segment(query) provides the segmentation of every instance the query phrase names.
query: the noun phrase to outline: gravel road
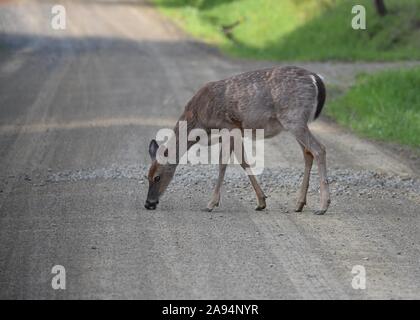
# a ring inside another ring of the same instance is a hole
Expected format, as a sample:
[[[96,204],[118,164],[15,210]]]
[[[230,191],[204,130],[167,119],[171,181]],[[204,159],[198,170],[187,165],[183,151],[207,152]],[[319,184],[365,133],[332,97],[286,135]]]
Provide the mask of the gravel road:
[[[143,1],[63,1],[67,14],[67,29],[59,31],[51,29],[51,8],[56,1],[2,1],[0,7],[0,298],[45,299],[116,298],[205,299],[300,299],[304,298],[325,299],[383,299],[420,298],[420,168],[411,165],[409,160],[377,144],[358,138],[324,118],[310,125],[314,133],[326,146],[333,204],[325,216],[312,215],[319,201],[316,168],[312,175],[307,209],[297,215],[293,210],[303,172],[303,157],[297,143],[286,133],[265,142],[265,172],[258,178],[268,197],[266,211],[254,212],[256,200],[246,175],[234,166],[228,168],[221,206],[211,213],[201,212],[209,199],[217,174],[217,166],[181,166],[157,210],[148,212],[143,206],[147,190],[144,177],[149,161],[147,145],[161,127],[172,127],[188,99],[204,83],[244,71],[270,66],[277,63],[244,61],[225,57],[212,48],[190,39]],[[402,64],[304,63],[299,65],[323,74],[329,86],[348,86],[359,71],[373,71]],[[66,290],[54,290],[51,286],[53,265],[63,265],[66,271]],[[353,289],[351,271],[358,264],[366,269],[366,289]]]

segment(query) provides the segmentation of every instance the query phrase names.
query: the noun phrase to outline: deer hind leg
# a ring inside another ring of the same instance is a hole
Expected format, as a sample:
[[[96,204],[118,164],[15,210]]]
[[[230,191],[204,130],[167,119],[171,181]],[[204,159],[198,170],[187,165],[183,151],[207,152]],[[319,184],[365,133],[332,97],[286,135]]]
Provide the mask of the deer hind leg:
[[[266,203],[265,199],[267,198],[254,175],[250,174],[250,165],[246,162],[244,148],[243,142],[242,144],[241,151],[235,150],[235,153],[240,164],[241,166],[247,174],[250,180],[252,187],[253,187],[256,194],[257,200],[257,207],[254,209],[258,211],[265,209],[266,207]]]
[[[299,142],[299,144],[301,147],[303,152],[305,165],[304,175],[298,200],[295,211],[297,212],[301,212],[306,204],[307,198],[307,193],[309,185],[310,175],[313,163],[313,157],[312,153],[308,150]]]
[[[330,198],[326,166],[326,153],[325,148],[322,144],[318,142],[316,138],[312,135],[307,126],[296,129],[290,130],[300,144],[301,144],[312,154],[318,165],[318,170],[320,178],[320,185],[321,201],[320,208],[313,213],[320,215],[324,214],[327,210],[329,206],[330,202]]]

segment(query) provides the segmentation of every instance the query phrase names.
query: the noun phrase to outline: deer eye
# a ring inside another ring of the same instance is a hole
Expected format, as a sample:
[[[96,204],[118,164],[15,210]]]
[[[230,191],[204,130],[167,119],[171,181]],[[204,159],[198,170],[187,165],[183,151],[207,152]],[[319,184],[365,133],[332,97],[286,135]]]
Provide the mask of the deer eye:
[[[160,176],[156,176],[154,179],[154,182],[159,182],[160,180]]]

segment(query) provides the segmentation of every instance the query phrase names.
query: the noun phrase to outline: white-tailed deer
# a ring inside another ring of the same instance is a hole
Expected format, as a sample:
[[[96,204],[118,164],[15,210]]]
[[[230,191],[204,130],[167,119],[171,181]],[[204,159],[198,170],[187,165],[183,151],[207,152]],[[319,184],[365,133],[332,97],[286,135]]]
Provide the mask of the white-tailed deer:
[[[303,180],[296,208],[297,213],[301,211],[305,205],[313,159],[317,161],[320,180],[321,205],[315,214],[324,214],[327,210],[330,203],[330,199],[326,168],[326,152],[324,146],[316,140],[307,126],[308,122],[317,118],[322,110],[326,96],[325,87],[322,80],[317,74],[298,67],[278,67],[244,73],[227,79],[208,83],[197,92],[187,104],[183,113],[174,128],[175,136],[178,146],[179,126],[180,121],[186,121],[188,133],[195,128],[201,128],[208,132],[212,129],[264,129],[264,138],[272,137],[284,130],[288,131],[295,137],[303,152],[305,167]],[[174,176],[177,164],[160,164],[156,159],[156,154],[159,147],[156,141],[152,140],[149,146],[149,153],[152,159],[152,164],[148,172],[149,188],[145,205],[146,209],[155,209],[161,196]],[[219,167],[219,176],[211,199],[206,208],[209,212],[219,205],[221,188],[227,164],[220,162]],[[249,175],[250,181],[256,193],[258,204],[255,210],[263,210],[266,206],[266,198],[254,175]],[[241,166],[245,169],[249,166],[242,156]],[[187,149],[191,147],[196,142],[188,142]],[[177,154],[177,161],[183,155]]]

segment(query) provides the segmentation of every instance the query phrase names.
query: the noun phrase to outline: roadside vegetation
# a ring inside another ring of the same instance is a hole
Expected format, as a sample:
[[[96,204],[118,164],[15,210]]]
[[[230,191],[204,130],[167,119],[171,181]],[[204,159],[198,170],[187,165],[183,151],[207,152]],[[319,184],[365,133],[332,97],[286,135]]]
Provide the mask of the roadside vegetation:
[[[329,103],[326,109],[328,114],[335,118],[341,124],[347,126],[359,133],[367,137],[382,140],[396,142],[418,148],[420,147],[420,68],[416,68],[409,70],[398,70],[386,71],[371,75],[360,75],[355,85],[347,92],[342,96]]]
[[[349,61],[358,60],[374,61],[387,60],[407,60],[420,59],[420,0],[385,0],[388,12],[385,16],[381,16],[376,12],[373,0],[248,0],[152,0],[163,12],[174,19],[177,24],[190,34],[207,42],[218,46],[225,52],[235,56],[260,59],[308,61],[343,60]],[[367,30],[353,30],[351,26],[352,7],[357,4],[365,5],[367,12]]]

